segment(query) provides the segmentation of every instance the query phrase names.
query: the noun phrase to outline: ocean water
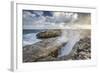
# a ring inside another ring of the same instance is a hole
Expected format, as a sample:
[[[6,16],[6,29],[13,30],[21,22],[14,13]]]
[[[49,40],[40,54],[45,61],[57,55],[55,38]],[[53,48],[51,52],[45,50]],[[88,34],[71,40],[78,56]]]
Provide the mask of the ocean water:
[[[23,41],[23,46],[30,45],[35,43],[41,41],[40,39],[37,39],[36,34],[41,31],[43,30],[39,30],[37,29],[35,30],[23,30],[23,39],[22,43]]]

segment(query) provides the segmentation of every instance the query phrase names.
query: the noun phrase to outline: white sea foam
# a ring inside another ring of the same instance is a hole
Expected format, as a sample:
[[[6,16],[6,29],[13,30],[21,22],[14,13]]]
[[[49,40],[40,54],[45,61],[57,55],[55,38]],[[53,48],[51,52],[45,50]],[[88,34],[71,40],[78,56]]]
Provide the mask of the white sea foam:
[[[28,34],[24,34],[23,37],[23,46],[28,45],[30,45],[40,41],[42,40],[36,38],[36,34],[38,33],[30,33]]]

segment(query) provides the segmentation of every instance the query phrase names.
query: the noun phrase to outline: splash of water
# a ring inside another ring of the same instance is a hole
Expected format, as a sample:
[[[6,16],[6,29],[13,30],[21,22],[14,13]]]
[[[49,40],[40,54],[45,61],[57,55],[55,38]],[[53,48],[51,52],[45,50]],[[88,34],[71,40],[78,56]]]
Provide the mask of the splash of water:
[[[65,29],[62,29],[61,33],[62,31],[62,33],[60,37],[58,38],[57,42],[60,43],[66,43],[68,40],[67,33]]]
[[[36,38],[37,33],[30,33],[28,34],[23,35],[23,46],[28,45],[30,45],[40,41],[42,40]]]
[[[78,42],[80,40],[80,36],[78,31],[68,30],[70,31],[64,30],[62,36],[66,36],[67,33],[67,37],[65,37],[69,40],[67,40],[67,44],[62,48],[61,49],[60,54],[57,56],[59,57],[67,55],[72,51],[73,47],[77,41]],[[65,39],[60,39],[63,41],[65,41]]]

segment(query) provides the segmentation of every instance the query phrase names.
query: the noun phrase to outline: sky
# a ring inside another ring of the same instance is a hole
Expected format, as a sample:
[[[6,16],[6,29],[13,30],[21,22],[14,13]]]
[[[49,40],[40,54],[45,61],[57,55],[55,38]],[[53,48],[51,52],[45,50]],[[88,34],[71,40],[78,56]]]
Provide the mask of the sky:
[[[23,19],[23,29],[34,29],[34,26],[41,26],[45,27],[47,25],[54,26],[55,25],[59,26],[60,25],[66,24],[67,26],[67,24],[78,20],[79,16],[79,14],[78,13],[70,12],[62,12],[50,11],[46,11],[32,10],[23,10],[23,17],[22,15]]]

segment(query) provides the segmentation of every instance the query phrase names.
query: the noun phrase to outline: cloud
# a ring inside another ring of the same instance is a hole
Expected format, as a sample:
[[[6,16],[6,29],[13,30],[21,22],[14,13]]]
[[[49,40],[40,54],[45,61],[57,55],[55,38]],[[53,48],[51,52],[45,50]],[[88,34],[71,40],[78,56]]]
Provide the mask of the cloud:
[[[51,25],[51,26],[55,25],[64,24],[65,23],[66,24],[70,22],[74,21],[78,19],[78,14],[76,13],[60,12],[58,12],[46,11],[48,12],[44,11],[32,11],[27,10],[23,11],[23,25],[24,27],[22,28],[26,27],[24,28],[28,27],[29,29],[32,28],[34,27],[32,26],[38,26],[36,25],[40,26]]]
[[[78,19],[78,14],[76,13],[69,12],[71,13],[67,12],[54,12],[54,15],[53,15],[55,19],[55,22],[60,23],[68,23],[73,21],[74,19],[74,21]]]
[[[36,15],[31,13],[27,11],[24,11],[23,14],[23,25],[32,25],[33,20],[35,20]]]
[[[37,15],[42,16],[43,15],[43,11],[34,11],[33,13]]]

